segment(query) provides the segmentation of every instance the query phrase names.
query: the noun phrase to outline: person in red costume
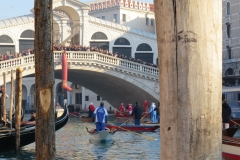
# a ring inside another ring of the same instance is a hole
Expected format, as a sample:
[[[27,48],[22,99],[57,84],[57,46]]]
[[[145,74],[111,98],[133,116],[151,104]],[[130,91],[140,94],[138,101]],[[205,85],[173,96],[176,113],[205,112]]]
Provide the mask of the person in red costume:
[[[89,106],[89,116],[87,117],[92,118],[93,113],[95,110],[95,108],[92,102],[91,102]]]
[[[122,102],[119,108],[121,112],[124,112],[125,110],[124,104]]]
[[[144,100],[143,107],[144,107],[144,111],[147,112],[148,112],[148,104],[147,100]]]
[[[133,110],[133,107],[131,103],[128,105],[128,109],[130,116]]]

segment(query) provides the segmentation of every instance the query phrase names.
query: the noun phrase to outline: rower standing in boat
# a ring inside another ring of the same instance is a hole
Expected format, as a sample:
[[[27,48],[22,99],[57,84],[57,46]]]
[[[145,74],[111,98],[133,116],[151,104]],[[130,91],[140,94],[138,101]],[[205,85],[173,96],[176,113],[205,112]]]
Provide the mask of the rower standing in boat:
[[[223,130],[230,128],[229,127],[229,123],[230,119],[229,121],[232,112],[231,109],[232,108],[228,105],[226,100],[224,99],[222,102],[222,116]]]
[[[95,119],[96,125],[96,131],[98,132],[102,130],[105,130],[105,123],[107,123],[108,119],[108,113],[106,109],[104,107],[104,102],[101,102],[99,107],[95,109],[94,113],[93,114],[93,119]]]
[[[131,102],[128,106],[128,111],[131,116],[133,109]]]
[[[148,104],[147,100],[144,100],[143,106],[144,108],[144,112],[148,113]]]
[[[151,114],[151,119],[152,123],[156,123],[156,112],[155,107],[156,109],[155,103],[152,102],[150,109],[149,107],[149,112],[147,112]]]
[[[93,114],[93,113],[95,110],[95,108],[92,102],[91,102],[89,106],[89,113],[88,117],[91,118]]]
[[[140,120],[142,117],[142,109],[139,105],[138,102],[136,102],[136,106],[135,106],[131,115],[132,117],[134,114],[135,118],[134,117],[135,120],[135,125],[140,125]]]
[[[124,104],[122,102],[119,108],[121,112],[124,112],[125,110]]]

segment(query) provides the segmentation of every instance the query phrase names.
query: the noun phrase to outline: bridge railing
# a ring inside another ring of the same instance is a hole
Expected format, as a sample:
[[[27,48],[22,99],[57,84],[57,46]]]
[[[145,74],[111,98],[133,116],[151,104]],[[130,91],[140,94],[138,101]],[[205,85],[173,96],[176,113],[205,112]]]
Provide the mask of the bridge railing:
[[[158,76],[158,70],[157,68],[138,63],[108,55],[96,52],[80,51],[68,51],[66,52],[68,60],[72,60],[72,61],[76,60],[91,61],[95,61],[102,62],[106,64],[110,64],[116,66],[120,66],[120,67],[138,71],[153,75]],[[3,61],[0,62],[0,71],[6,69],[20,66],[25,65],[32,63],[34,63],[34,55],[29,55],[31,56],[26,56],[9,60]],[[61,62],[62,51],[54,51],[54,61],[57,62]]]
[[[158,76],[158,68],[153,67],[142,64],[135,62],[127,60],[112,56],[101,53],[96,52],[92,52],[84,51],[86,52],[80,51],[67,51],[66,54],[67,54],[67,58],[70,59],[75,60],[73,59],[84,60],[90,60],[99,61],[105,63],[114,65],[119,66],[130,69],[135,70],[149,74],[155,75]],[[61,58],[62,52],[60,51],[56,51],[55,54],[55,59],[57,58]]]

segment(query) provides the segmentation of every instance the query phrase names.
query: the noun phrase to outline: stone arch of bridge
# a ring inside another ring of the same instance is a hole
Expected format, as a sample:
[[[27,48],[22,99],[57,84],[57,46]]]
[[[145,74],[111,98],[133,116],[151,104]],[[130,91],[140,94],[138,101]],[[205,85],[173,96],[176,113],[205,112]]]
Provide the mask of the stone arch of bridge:
[[[68,72],[68,81],[72,82],[74,84],[78,84],[81,86],[85,87],[104,98],[107,101],[114,107],[118,107],[121,102],[126,103],[130,103],[135,104],[135,102],[139,102],[140,106],[141,105],[145,99],[149,102],[153,102],[157,103],[159,100],[159,93],[158,91],[157,97],[153,95],[156,95],[156,93],[150,89],[149,89],[147,84],[143,84],[142,85],[141,80],[137,80],[129,81],[133,79],[127,75],[123,75],[115,73],[115,75],[106,71],[102,72],[98,70],[94,71],[93,70],[73,69],[69,69]],[[60,69],[56,69],[55,72],[55,78],[57,79],[61,79],[62,75],[62,71]],[[34,72],[33,71],[31,75],[29,74],[25,76],[34,76]],[[59,82],[59,86],[61,86],[60,84]],[[56,86],[57,90],[58,86]]]
[[[146,98],[149,102],[158,102],[159,98],[155,98],[146,87],[147,85],[142,84],[139,82],[135,81],[131,82],[129,81],[129,77],[125,75],[123,76],[112,75],[108,73],[99,72],[97,71],[85,70],[73,69],[69,69],[68,77],[68,81],[70,81],[73,83],[78,84],[87,88],[104,98],[114,107],[118,107],[121,102],[127,103],[131,103],[135,104],[135,102],[139,102],[141,105]],[[61,79],[61,70],[55,70],[55,78]]]

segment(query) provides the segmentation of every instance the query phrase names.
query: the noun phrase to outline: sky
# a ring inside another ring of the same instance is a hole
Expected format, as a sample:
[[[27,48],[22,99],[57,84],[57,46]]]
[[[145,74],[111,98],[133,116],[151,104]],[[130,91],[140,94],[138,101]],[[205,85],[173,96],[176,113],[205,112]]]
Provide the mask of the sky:
[[[34,8],[34,0],[0,0],[0,20],[9,18],[14,17],[16,17],[29,14],[31,13],[30,10]],[[153,5],[153,0],[136,0],[138,1],[152,3]],[[94,0],[92,0],[79,0],[82,2],[90,2]]]

